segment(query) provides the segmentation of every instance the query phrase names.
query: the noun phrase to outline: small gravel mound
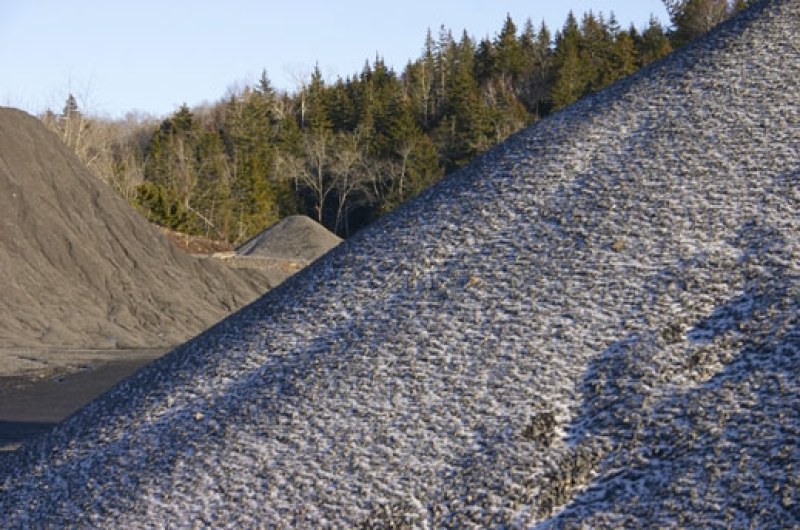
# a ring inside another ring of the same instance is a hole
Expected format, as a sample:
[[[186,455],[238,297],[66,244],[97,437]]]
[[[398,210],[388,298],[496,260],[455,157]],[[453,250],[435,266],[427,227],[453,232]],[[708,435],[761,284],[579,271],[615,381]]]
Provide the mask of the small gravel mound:
[[[285,218],[271,226],[242,245],[236,251],[238,256],[274,258],[288,260],[314,261],[342,242],[343,240],[309,217],[301,215],[296,215]]]

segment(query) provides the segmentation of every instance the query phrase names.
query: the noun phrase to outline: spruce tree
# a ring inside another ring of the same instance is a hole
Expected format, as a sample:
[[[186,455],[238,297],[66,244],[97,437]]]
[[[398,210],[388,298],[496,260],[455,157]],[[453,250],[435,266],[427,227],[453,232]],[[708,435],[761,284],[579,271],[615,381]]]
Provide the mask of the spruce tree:
[[[71,117],[79,113],[79,108],[76,99],[72,93],[69,93],[64,106],[62,113],[62,117],[67,118]]]
[[[618,33],[613,44],[606,70],[603,74],[603,84],[606,85],[623,77],[627,76],[636,71],[637,67],[637,53],[634,41],[629,31],[623,31]]]
[[[703,34],[727,18],[732,10],[727,0],[663,0],[675,29],[672,36],[675,47],[680,46]]]
[[[556,37],[556,44],[554,54],[554,82],[550,98],[554,109],[559,109],[572,103],[583,95],[586,82],[585,65],[581,60],[579,53],[582,38],[581,33],[573,13],[570,12],[562,30]]]
[[[497,71],[498,75],[507,77],[511,80],[516,80],[521,77],[525,69],[525,57],[519,40],[517,36],[517,27],[509,13],[507,16],[502,29],[495,42]]]
[[[666,32],[663,27],[656,18],[651,16],[647,27],[642,33],[637,44],[640,65],[644,65],[668,55],[671,51],[672,47]]]

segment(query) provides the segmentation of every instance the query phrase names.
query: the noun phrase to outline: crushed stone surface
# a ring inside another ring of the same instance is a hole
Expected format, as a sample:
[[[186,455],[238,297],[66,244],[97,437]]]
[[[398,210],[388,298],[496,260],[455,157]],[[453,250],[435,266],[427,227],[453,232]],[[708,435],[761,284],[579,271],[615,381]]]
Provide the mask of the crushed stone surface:
[[[800,1],[765,0],[683,50],[529,128],[343,244],[248,307],[143,370],[1,464],[0,511],[6,528],[72,527],[613,528],[792,528],[800,526],[800,383],[800,281],[800,150]]]

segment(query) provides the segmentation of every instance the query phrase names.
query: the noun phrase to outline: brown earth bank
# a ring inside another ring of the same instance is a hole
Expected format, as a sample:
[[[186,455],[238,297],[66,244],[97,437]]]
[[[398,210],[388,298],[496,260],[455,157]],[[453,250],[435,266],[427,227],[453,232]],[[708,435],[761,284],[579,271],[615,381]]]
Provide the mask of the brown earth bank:
[[[233,251],[233,246],[226,241],[200,236],[191,235],[169,229],[165,227],[159,227],[162,233],[179,249],[188,254],[207,255],[211,255],[215,253]]]

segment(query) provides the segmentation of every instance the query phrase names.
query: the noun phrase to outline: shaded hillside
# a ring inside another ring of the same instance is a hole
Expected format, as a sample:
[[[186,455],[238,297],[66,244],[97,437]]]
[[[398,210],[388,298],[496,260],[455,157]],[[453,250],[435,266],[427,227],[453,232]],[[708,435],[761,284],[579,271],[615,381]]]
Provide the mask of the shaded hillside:
[[[142,527],[148,526],[441,527],[798,527],[800,439],[799,225],[800,65],[800,2],[779,0],[761,3],[675,55],[535,125],[362,232],[249,307],[145,369],[7,461],[0,487],[0,508],[8,527],[59,525]]]
[[[0,347],[80,347],[84,348],[133,347],[155,347],[182,342],[266,291],[267,282],[256,275],[245,276],[216,263],[192,259],[171,246],[165,238],[87,170],[65,146],[35,118],[13,109],[1,108],[0,113],[0,286]]]

